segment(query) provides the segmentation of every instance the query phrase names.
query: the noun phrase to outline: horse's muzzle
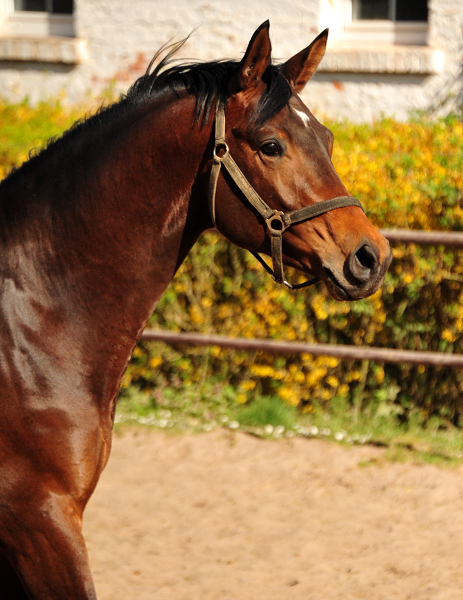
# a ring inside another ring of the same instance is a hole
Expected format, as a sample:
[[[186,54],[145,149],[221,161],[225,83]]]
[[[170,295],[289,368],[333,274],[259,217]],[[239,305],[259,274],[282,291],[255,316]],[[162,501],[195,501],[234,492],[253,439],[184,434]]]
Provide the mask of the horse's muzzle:
[[[392,259],[392,254],[387,242],[387,251],[383,248],[382,257],[379,250],[371,241],[363,240],[354,251],[350,253],[344,263],[341,274],[338,269],[326,264],[324,266],[324,280],[331,295],[337,299],[354,300],[367,297],[376,292],[379,288]]]

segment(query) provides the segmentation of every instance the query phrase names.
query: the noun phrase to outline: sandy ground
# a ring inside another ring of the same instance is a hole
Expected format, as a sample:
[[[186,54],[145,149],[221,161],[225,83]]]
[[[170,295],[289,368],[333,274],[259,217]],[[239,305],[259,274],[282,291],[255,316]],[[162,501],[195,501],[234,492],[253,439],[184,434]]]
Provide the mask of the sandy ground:
[[[297,439],[281,441],[263,441],[243,434],[222,430],[196,436],[170,437],[158,432],[140,429],[115,436],[110,460],[85,514],[84,530],[100,600],[287,600],[357,600],[364,599],[461,600],[463,596],[463,471],[385,462],[382,449],[361,446],[347,449],[319,440]]]

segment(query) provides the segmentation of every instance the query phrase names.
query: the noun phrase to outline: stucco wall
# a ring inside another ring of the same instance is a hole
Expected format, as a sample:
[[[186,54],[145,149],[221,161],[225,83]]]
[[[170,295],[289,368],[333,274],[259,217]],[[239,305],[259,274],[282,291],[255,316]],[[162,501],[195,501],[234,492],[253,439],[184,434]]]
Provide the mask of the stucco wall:
[[[179,55],[190,59],[240,58],[255,28],[269,17],[271,24],[271,34],[275,58],[287,58],[310,43],[319,31],[333,20],[338,0],[236,0],[226,3],[214,1],[178,0],[75,0],[75,34],[86,43],[86,59],[78,65],[40,62],[0,61],[0,95],[15,99],[29,96],[32,101],[62,93],[72,103],[90,96],[98,97],[102,91],[112,87],[122,92],[142,73],[156,50],[170,39],[179,39],[195,31]],[[444,99],[447,111],[451,104],[447,96],[460,90],[463,7],[461,0],[430,0],[429,46],[442,49],[442,73],[433,73],[404,68],[401,73],[380,68],[359,72],[355,63],[337,73],[328,56],[303,96],[308,105],[320,114],[368,121],[386,113],[405,119],[412,110],[426,109]],[[378,60],[376,48],[363,48],[362,61],[388,61],[387,49]]]
[[[384,115],[393,115],[400,119],[406,119],[412,112],[432,110],[435,115],[454,109],[458,95],[462,88],[463,6],[462,0],[428,0],[429,22],[428,44],[431,49],[440,49],[439,56],[443,62],[441,72],[434,74],[406,72],[400,74],[379,72],[373,73],[339,72],[341,73],[323,72],[323,64],[314,79],[309,90],[310,96],[309,104],[319,111],[333,117],[353,119],[357,121],[370,121]],[[377,48],[364,48],[365,55],[374,54]],[[405,47],[404,56],[408,55]]]

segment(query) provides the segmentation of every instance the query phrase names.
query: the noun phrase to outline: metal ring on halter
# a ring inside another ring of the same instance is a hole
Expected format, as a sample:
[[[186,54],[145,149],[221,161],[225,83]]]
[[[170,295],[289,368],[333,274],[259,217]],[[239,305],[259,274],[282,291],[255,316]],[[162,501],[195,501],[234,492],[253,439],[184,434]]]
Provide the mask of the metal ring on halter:
[[[273,214],[269,217],[265,219],[265,221],[270,232],[274,234],[280,234],[284,232],[287,227],[283,220],[284,213],[281,211],[275,210]],[[279,227],[275,227],[271,224],[276,221],[281,225]]]
[[[228,154],[229,154],[229,148],[226,142],[219,142],[214,146],[213,153],[213,159],[219,162],[221,161],[224,155]],[[217,155],[217,150],[221,148],[223,148],[225,151],[223,155],[221,156]]]

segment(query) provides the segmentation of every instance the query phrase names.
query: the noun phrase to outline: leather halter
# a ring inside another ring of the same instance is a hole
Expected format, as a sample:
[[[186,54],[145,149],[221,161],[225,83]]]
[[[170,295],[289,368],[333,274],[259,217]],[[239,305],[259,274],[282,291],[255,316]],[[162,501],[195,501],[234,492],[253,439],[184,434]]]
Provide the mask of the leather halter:
[[[213,154],[213,161],[209,186],[209,208],[212,221],[216,229],[215,199],[218,179],[222,163],[250,203],[266,222],[271,239],[271,251],[273,266],[273,271],[258,254],[252,251],[251,252],[259,261],[276,282],[294,290],[315,284],[319,278],[310,279],[303,283],[294,285],[286,281],[284,274],[282,251],[282,236],[284,231],[292,225],[314,218],[334,209],[350,206],[356,206],[364,210],[361,204],[356,198],[349,196],[340,196],[285,213],[281,211],[270,208],[253,188],[231,156],[225,140],[225,113],[223,104],[217,102],[215,120],[215,144]]]

